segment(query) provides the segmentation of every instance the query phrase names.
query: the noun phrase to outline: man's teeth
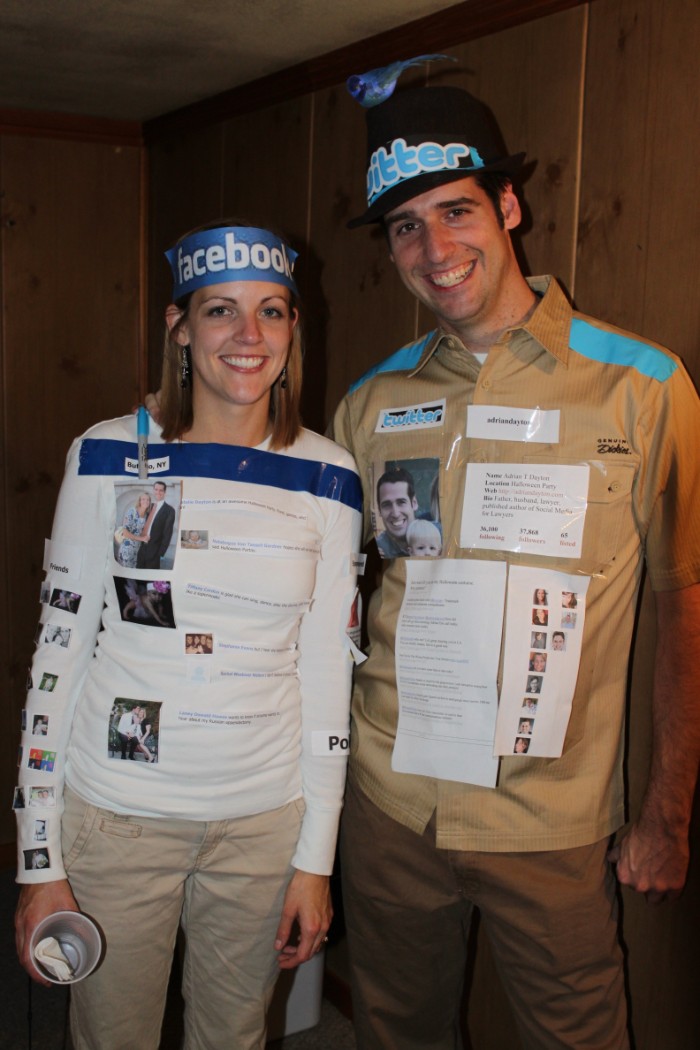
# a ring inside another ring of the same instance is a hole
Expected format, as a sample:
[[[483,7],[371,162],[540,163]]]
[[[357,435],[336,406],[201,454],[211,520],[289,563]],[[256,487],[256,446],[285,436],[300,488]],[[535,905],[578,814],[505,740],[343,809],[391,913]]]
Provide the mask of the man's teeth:
[[[263,360],[263,357],[253,357],[249,356],[237,357],[230,356],[223,359],[226,363],[238,368],[249,369],[253,369],[259,367]]]
[[[446,272],[437,274],[431,274],[430,279],[432,283],[440,287],[450,287],[459,283],[469,275],[475,266],[475,261],[472,262],[466,266]]]

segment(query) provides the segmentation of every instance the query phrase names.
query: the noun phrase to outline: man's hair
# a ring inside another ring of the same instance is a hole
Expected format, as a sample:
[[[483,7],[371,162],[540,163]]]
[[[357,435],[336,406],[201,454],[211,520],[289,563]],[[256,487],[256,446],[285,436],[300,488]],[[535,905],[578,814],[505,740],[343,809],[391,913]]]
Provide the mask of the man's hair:
[[[382,474],[377,483],[377,504],[380,505],[381,501],[380,492],[381,488],[384,484],[407,483],[409,500],[415,498],[415,486],[413,477],[409,471],[402,467],[396,466]]]
[[[554,631],[552,635],[552,639],[556,638],[557,637],[561,637],[563,641],[564,639],[565,641],[565,636],[563,631]]]
[[[507,174],[499,172],[474,173],[475,182],[490,200],[495,212],[499,227],[504,230],[505,221],[502,209],[502,195],[512,184],[512,180]]]

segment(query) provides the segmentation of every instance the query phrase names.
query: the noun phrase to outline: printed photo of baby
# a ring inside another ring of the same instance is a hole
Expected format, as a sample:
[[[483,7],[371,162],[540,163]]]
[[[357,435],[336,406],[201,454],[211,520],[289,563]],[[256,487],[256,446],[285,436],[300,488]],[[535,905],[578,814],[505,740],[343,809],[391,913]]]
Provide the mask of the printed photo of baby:
[[[440,528],[433,522],[421,519],[417,519],[410,524],[406,532],[406,540],[409,557],[426,557],[433,558],[442,556],[442,539]]]

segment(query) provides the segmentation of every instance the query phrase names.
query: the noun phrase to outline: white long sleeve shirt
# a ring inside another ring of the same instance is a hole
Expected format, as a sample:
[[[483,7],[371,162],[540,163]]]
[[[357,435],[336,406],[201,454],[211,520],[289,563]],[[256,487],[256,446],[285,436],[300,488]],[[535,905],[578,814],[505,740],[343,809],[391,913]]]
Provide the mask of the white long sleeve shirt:
[[[359,548],[361,493],[352,456],[329,440],[304,430],[293,447],[280,452],[219,445],[165,443],[151,427],[148,482],[138,482],[134,416],[98,424],[72,445],[46,557],[41,622],[27,703],[19,775],[24,807],[18,809],[19,882],[45,882],[65,877],[59,845],[63,782],[90,803],[124,814],[206,820],[228,819],[274,809],[301,797],[307,806],[293,865],[303,870],[326,875],[331,870],[345,775],[351,664],[346,628],[355,591],[353,555]],[[126,508],[158,481],[167,484],[166,502],[177,511],[171,544],[158,569],[127,568],[118,564],[119,530]],[[124,714],[136,707],[152,730],[132,759],[121,748],[118,725]],[[40,871],[29,868],[38,819],[45,820],[49,865]],[[187,635],[211,636],[211,654],[187,655]],[[56,589],[72,592],[73,613],[50,603]],[[181,534],[197,530],[207,546],[184,547]],[[34,715],[48,716],[48,733],[39,737],[33,731]]]

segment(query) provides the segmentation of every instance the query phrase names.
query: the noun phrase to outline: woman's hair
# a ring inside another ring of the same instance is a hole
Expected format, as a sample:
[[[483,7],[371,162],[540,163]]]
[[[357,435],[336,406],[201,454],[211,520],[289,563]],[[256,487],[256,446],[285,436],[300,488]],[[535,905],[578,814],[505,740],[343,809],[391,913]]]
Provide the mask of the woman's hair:
[[[181,358],[182,346],[176,340],[177,331],[187,318],[192,292],[174,303],[183,312],[181,317],[171,330],[166,330],[164,345],[160,409],[161,425],[164,441],[177,440],[193,426],[192,386],[195,378],[190,368],[190,383],[183,388],[180,382],[182,366]],[[273,450],[291,446],[298,436],[302,425],[300,410],[303,352],[303,336],[298,297],[290,290],[290,311],[297,311],[297,321],[292,334],[286,365],[285,386],[281,386],[279,377],[272,388],[270,399],[270,418],[273,424],[270,446]],[[225,227],[252,227],[253,223],[235,218],[225,218],[197,226],[178,239],[178,244],[194,233]]]
[[[137,512],[142,499],[145,497],[147,501],[149,508],[151,503],[151,498],[149,493],[145,492],[141,492],[137,497],[134,504],[134,508]]]

